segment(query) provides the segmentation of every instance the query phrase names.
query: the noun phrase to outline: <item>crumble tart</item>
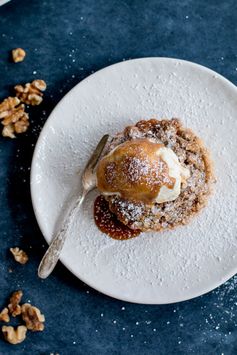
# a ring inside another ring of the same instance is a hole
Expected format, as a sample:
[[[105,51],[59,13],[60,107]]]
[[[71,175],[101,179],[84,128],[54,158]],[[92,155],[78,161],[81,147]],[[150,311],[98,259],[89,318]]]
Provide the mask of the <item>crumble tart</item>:
[[[160,120],[152,119],[147,121],[141,120],[136,125],[126,127],[124,131],[118,134],[112,139],[105,152],[105,156],[109,157],[117,150],[124,146],[128,146],[130,150],[131,144],[142,142],[146,140],[163,147],[169,153],[172,151],[173,156],[171,160],[176,156],[176,165],[180,167],[180,176],[179,185],[173,193],[167,195],[170,189],[174,188],[174,182],[172,185],[172,178],[166,174],[164,165],[159,171],[163,172],[163,183],[167,182],[166,195],[166,200],[154,195],[148,201],[143,195],[139,195],[128,193],[128,186],[136,190],[135,177],[130,178],[129,185],[124,185],[126,189],[121,189],[116,193],[121,170],[125,168],[125,160],[122,161],[117,171],[110,171],[110,179],[112,175],[114,182],[117,178],[117,184],[115,190],[110,192],[106,192],[102,185],[100,176],[98,172],[102,163],[100,161],[97,173],[97,186],[107,201],[110,211],[115,214],[119,221],[131,229],[146,231],[160,231],[174,228],[180,225],[188,223],[191,218],[206,205],[209,196],[212,190],[212,186],[215,181],[211,159],[208,152],[200,138],[195,135],[191,130],[184,127],[179,119],[174,119],[168,120],[166,119]],[[131,166],[130,164],[123,175],[128,179],[129,175],[129,167],[131,173]],[[142,181],[143,189],[145,181],[154,181],[155,174],[151,180]],[[114,158],[116,162],[121,158],[116,155]],[[159,181],[159,191],[162,186],[162,181]],[[136,154],[141,154],[137,151],[132,160],[136,159]],[[141,166],[138,166],[139,173],[141,173]],[[148,162],[147,168],[153,165]],[[151,169],[147,169],[148,175]],[[138,172],[133,170],[135,175]],[[154,184],[150,188],[154,188]]]

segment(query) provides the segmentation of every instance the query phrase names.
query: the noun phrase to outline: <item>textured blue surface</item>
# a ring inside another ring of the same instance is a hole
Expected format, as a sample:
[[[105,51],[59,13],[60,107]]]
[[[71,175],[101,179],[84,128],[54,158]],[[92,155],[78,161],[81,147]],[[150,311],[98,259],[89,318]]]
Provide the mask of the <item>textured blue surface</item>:
[[[36,140],[45,121],[52,109],[67,91],[93,71],[124,59],[149,56],[162,56],[183,58],[205,65],[224,75],[233,82],[237,83],[237,2],[233,0],[185,0],[181,1],[139,0],[74,0],[66,1],[54,0],[12,1],[0,8],[0,98],[6,97],[14,84],[38,78],[46,79],[48,87],[43,104],[31,110],[31,130],[14,141],[0,138],[0,306],[4,305],[11,290],[23,289],[25,302],[29,300],[40,308],[46,317],[46,330],[41,333],[30,333],[25,342],[16,346],[9,345],[0,338],[0,355],[22,354],[27,355],[47,355],[58,352],[62,355],[87,354],[210,354],[220,355],[237,354],[237,278],[233,278],[224,285],[205,296],[183,303],[164,306],[147,306],[130,304],[111,299],[87,287],[68,272],[62,265],[58,265],[52,276],[44,281],[37,278],[36,269],[45,249],[45,243],[35,221],[30,200],[29,179],[31,158]],[[7,250],[14,245],[22,246],[30,254],[30,262],[24,266],[15,263]],[[27,51],[26,61],[19,64],[9,62],[9,51],[18,45]],[[8,273],[10,267],[14,272]]]

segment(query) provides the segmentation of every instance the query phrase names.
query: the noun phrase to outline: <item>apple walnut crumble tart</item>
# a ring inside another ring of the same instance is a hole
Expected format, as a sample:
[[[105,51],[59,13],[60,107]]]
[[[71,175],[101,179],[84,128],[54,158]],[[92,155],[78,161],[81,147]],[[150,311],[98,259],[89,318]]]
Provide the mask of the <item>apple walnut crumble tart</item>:
[[[124,131],[114,136],[106,149],[105,155],[99,163],[97,170],[97,187],[108,204],[108,208],[122,224],[133,230],[148,231],[161,231],[185,224],[199,211],[205,206],[212,190],[212,186],[215,181],[212,165],[209,154],[202,141],[191,130],[184,127],[179,119],[163,120],[152,119],[147,121],[141,120],[136,125],[126,127]]]

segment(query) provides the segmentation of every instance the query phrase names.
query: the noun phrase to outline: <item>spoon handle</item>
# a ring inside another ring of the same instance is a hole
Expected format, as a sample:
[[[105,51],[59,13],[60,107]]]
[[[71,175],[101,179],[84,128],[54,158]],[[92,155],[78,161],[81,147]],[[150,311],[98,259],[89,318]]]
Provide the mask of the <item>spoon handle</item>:
[[[71,219],[73,218],[78,211],[88,191],[83,191],[82,195],[78,198],[72,206],[64,220],[59,231],[57,232],[42,259],[39,266],[38,271],[38,276],[43,279],[47,278],[51,273],[55,267],[58,261],[59,257],[68,235],[68,231],[70,224]]]

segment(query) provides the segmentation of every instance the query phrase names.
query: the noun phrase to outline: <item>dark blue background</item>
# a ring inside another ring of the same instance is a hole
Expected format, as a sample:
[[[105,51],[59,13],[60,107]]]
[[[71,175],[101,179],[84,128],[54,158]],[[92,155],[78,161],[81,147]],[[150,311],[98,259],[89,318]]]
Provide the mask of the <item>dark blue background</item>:
[[[14,140],[0,139],[0,306],[4,305],[11,291],[21,288],[24,292],[24,301],[30,301],[41,309],[46,317],[46,330],[41,333],[30,333],[24,343],[16,346],[10,345],[0,339],[0,355],[18,354],[43,355],[58,352],[62,355],[87,354],[237,354],[237,348],[237,278],[233,278],[224,285],[205,296],[183,303],[164,306],[146,306],[126,303],[111,299],[87,287],[68,272],[62,265],[58,265],[52,276],[44,282],[37,277],[37,266],[45,249],[45,243],[36,223],[32,210],[29,187],[30,164],[35,143],[42,127],[50,112],[67,91],[92,72],[125,59],[150,56],[162,56],[183,58],[205,65],[224,75],[233,82],[237,83],[237,4],[235,0],[216,1],[197,0],[171,1],[149,0],[84,0],[48,0],[14,0],[0,8],[0,99],[7,97],[13,85],[30,81],[35,78],[43,79],[49,84],[43,104],[31,110],[31,127],[28,133]],[[15,263],[7,250],[13,246],[21,246],[29,253],[30,261],[24,266]],[[9,61],[9,51],[16,47],[23,47],[28,55],[23,63],[14,64]],[[9,274],[9,267],[14,271]]]

